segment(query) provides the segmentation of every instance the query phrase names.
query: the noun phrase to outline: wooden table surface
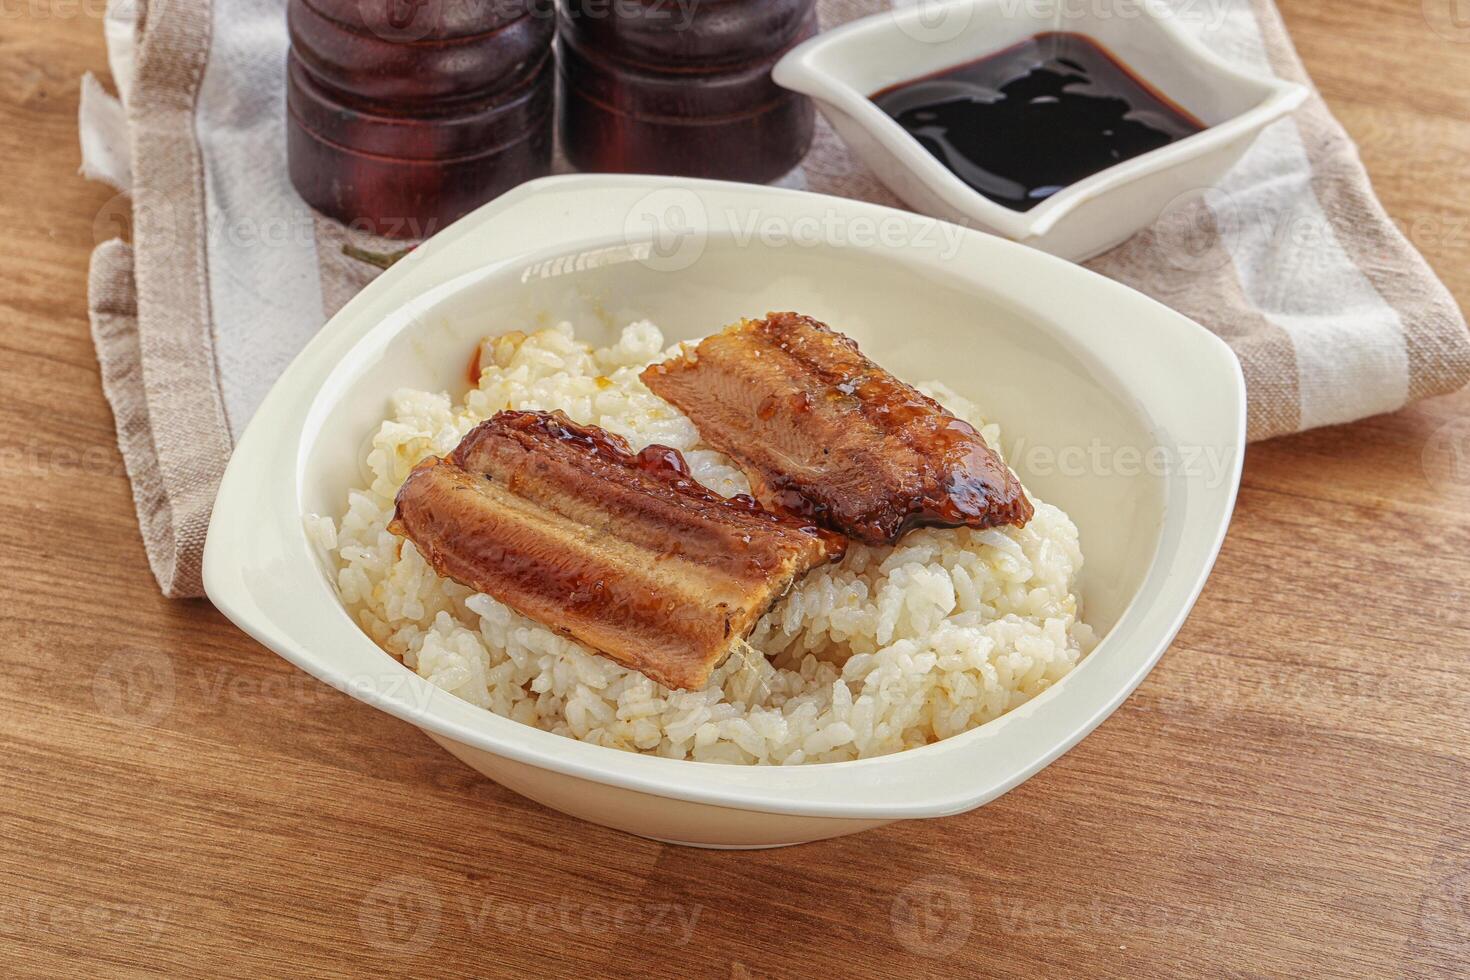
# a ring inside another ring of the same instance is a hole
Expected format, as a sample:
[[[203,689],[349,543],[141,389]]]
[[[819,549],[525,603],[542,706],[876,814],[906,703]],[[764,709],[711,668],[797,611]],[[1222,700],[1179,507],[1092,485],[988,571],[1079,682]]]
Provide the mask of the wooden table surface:
[[[570,820],[517,797],[454,761],[412,728],[311,680],[245,637],[206,603],[161,600],[146,565],[85,319],[86,264],[98,234],[111,235],[112,192],[76,178],[78,75],[106,70],[97,1],[17,0],[0,11],[0,149],[7,269],[0,281],[0,486],[9,512],[0,526],[0,964],[0,973],[358,974],[720,976],[1444,976],[1470,968],[1470,392],[1431,401],[1394,415],[1251,447],[1235,520],[1214,575],[1178,641],[1135,695],[1094,734],[1040,775],[980,811],[787,850],[726,854],[663,846]],[[1384,202],[1460,299],[1470,305],[1470,25],[1457,44],[1430,30],[1425,16],[1449,17],[1454,0],[1288,0],[1284,12],[1308,65],[1363,154]]]

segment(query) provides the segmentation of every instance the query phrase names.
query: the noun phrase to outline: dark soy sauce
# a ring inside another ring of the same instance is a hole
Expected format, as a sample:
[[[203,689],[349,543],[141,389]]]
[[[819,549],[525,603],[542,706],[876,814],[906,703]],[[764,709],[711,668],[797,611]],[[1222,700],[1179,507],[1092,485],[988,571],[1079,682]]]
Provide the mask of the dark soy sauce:
[[[1205,126],[1143,82],[1095,42],[1077,33],[1043,33],[982,59],[874,93],[872,100],[963,181],[991,200],[1018,211],[1028,210],[1063,188],[1115,164],[1204,130]]]

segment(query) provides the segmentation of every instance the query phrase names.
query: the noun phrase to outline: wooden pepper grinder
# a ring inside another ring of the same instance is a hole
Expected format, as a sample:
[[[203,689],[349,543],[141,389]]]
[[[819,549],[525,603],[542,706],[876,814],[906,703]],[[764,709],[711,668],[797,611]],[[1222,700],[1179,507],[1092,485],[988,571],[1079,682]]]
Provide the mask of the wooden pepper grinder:
[[[290,0],[288,16],[291,44],[288,60],[288,150],[290,179],[303,199],[316,209],[354,227],[397,238],[424,238],[508,188],[550,171],[555,80],[552,52],[555,22],[550,0]]]
[[[786,174],[803,158],[813,137],[814,111],[809,99],[775,85],[769,71],[788,49],[817,33],[816,0],[618,0],[560,0],[559,53],[563,86],[560,126],[563,150],[570,163],[582,170],[648,173],[766,182]]]

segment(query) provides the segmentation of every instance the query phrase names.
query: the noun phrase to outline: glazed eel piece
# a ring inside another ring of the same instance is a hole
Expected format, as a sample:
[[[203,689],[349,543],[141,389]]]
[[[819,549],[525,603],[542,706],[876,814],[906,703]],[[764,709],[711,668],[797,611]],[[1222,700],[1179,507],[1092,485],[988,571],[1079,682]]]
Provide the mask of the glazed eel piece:
[[[841,557],[847,542],[807,521],[768,512],[748,497],[727,499],[695,482],[678,451],[654,444],[635,454],[624,440],[597,427],[578,425],[561,413],[503,411],[471,431],[447,458],[430,457],[416,466],[400,489],[390,531],[411,541],[436,572],[502,601],[520,613],[670,688],[702,688],[717,665],[748,635],[766,609],[811,567]]]
[[[853,340],[810,317],[786,312],[769,314],[764,320],[743,320],[669,360],[646,367],[641,377],[650,389],[691,417],[705,442],[734,458],[749,478],[755,497],[769,509],[798,515],[870,545],[891,544],[913,527],[925,526],[985,528],[1002,525],[1024,526],[1034,510],[1013,473],[973,427],[865,357]]]

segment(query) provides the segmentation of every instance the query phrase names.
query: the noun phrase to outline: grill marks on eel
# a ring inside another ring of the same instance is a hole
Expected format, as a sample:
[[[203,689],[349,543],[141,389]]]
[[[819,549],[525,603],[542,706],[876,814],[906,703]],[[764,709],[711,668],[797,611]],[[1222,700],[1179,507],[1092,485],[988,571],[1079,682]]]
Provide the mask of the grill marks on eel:
[[[391,531],[412,541],[436,572],[506,603],[517,611],[671,688],[698,688],[796,578],[817,564],[841,558],[846,542],[807,521],[768,513],[748,498],[725,499],[694,481],[678,451],[656,445],[635,454],[622,439],[597,427],[576,425],[562,413],[502,412],[473,429],[448,458],[430,458],[417,465],[401,488]]]
[[[793,313],[771,313],[762,321],[746,320],[708,338],[683,355],[646,368],[640,377],[651,390],[679,408],[695,422],[704,441],[734,458],[748,476],[757,499],[769,508],[798,515],[870,545],[890,544],[916,526],[984,528],[1008,524],[1023,526],[1034,512],[1017,479],[975,429],[865,357],[853,340],[812,318]]]

